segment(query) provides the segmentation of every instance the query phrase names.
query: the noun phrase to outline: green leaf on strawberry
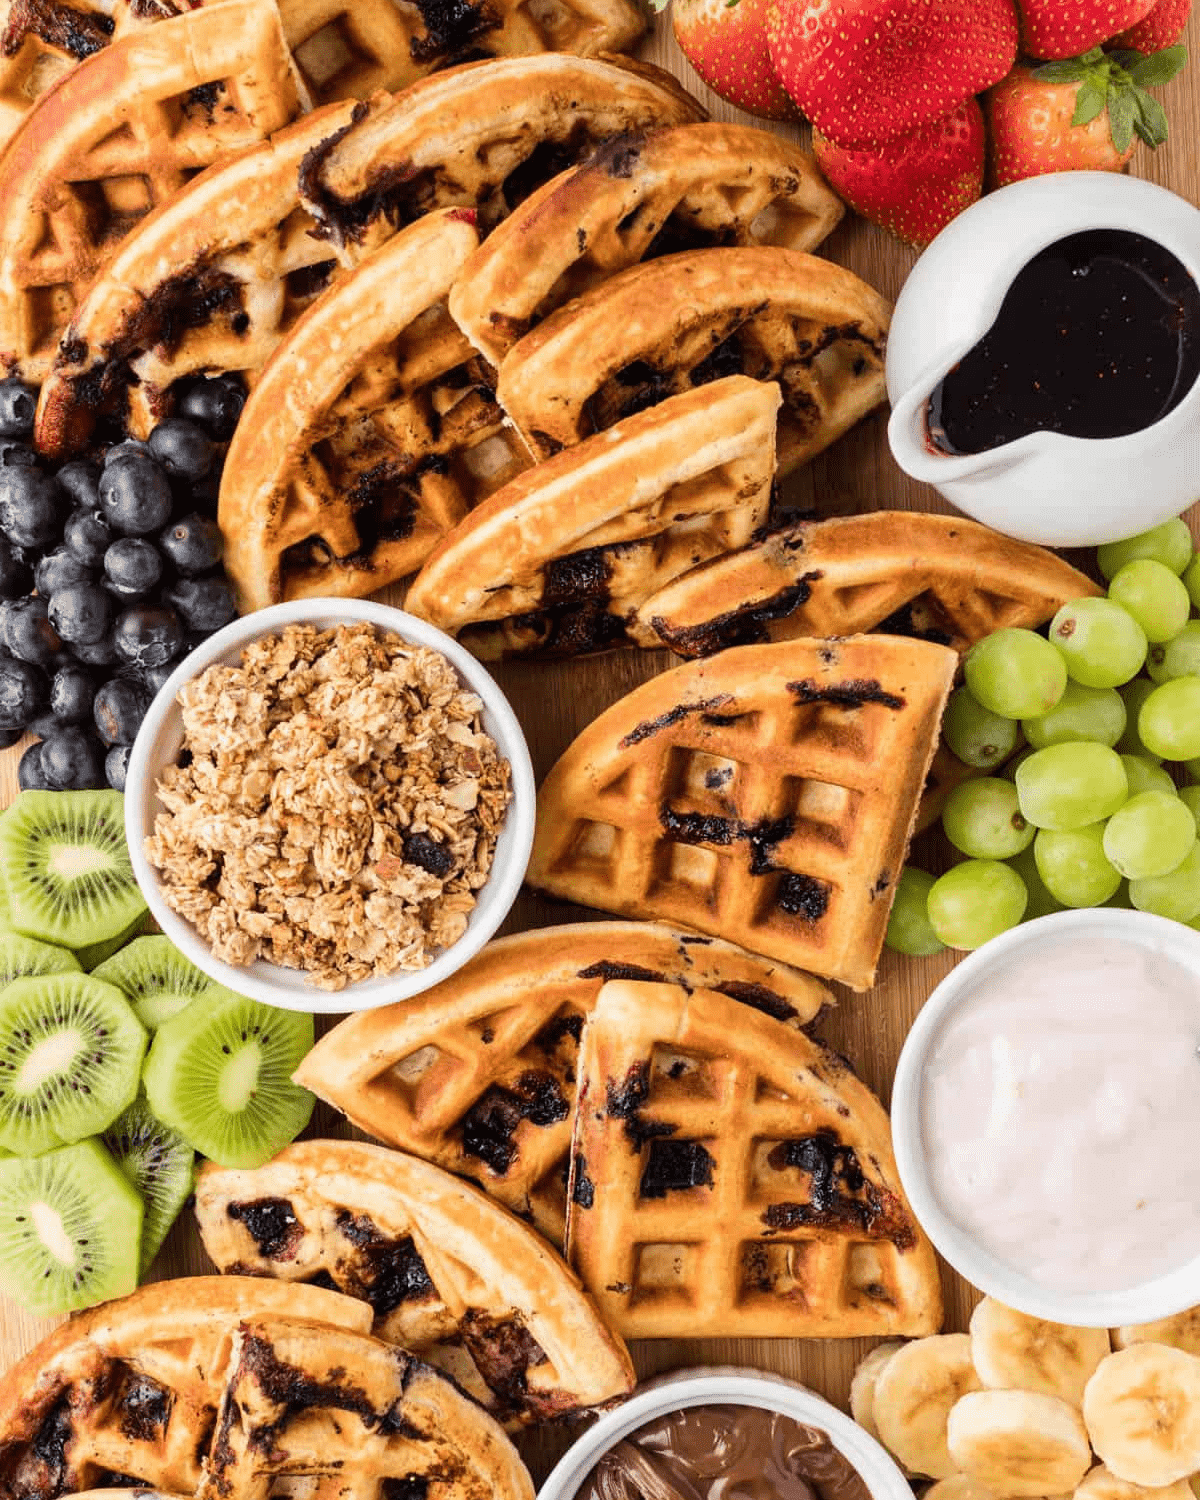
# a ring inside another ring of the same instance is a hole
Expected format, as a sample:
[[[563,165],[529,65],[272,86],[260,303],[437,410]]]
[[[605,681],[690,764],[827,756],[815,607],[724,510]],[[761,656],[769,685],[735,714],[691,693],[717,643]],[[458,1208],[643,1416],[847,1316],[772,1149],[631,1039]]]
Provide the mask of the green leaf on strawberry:
[[[1103,112],[1107,105],[1107,89],[1092,79],[1084,79],[1077,94],[1075,108],[1071,122],[1072,127],[1084,126],[1095,119]]]
[[[1188,52],[1185,45],[1176,45],[1146,57],[1135,54],[1112,54],[1116,57],[1131,55],[1137,59],[1130,64],[1123,64],[1127,69],[1131,78],[1136,85],[1145,88],[1164,85],[1172,80],[1188,62]]]

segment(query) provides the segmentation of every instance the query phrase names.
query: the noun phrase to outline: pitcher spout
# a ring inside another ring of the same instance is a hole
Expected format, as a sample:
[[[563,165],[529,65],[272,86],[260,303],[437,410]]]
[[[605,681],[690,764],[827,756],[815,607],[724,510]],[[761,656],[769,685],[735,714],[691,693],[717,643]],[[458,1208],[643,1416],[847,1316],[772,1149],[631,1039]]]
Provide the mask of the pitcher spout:
[[[939,376],[929,381],[919,381],[895,403],[888,427],[889,444],[896,462],[910,477],[937,487],[952,483],[969,483],[992,479],[1007,472],[1022,461],[1022,454],[1012,451],[1019,446],[1016,442],[984,453],[959,455],[946,452],[935,445],[929,431],[928,412],[930,397],[939,380]]]

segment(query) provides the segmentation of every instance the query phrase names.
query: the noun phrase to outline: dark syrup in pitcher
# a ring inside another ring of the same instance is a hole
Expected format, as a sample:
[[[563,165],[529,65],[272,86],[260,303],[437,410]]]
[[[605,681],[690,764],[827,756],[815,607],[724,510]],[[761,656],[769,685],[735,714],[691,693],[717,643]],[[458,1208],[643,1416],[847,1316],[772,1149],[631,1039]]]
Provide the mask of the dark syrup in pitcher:
[[[1088,439],[1116,438],[1144,430],[1179,405],[1200,374],[1200,290],[1180,261],[1163,246],[1137,233],[1101,228],[1066,237],[1041,252],[1017,274],[989,331],[942,380],[929,399],[928,434],[936,449],[951,454],[975,454],[996,448],[1041,429]]]

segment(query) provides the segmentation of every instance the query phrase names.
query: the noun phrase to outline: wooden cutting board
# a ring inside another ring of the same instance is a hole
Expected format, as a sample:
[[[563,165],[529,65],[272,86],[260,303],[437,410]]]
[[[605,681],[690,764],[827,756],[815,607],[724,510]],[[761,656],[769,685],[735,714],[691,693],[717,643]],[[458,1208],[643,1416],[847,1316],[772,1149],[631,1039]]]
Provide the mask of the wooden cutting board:
[[[539,780],[575,735],[600,712],[637,685],[676,662],[669,654],[627,651],[574,663],[506,664],[495,671],[526,731]],[[885,951],[876,988],[866,996],[839,991],[839,1005],[824,1021],[822,1031],[887,1103],[896,1060],[911,1022],[931,990],[956,961],[950,953],[917,961]],[[949,510],[934,491],[907,478],[891,459],[886,440],[886,412],[878,412],[812,463],[800,478],[794,497],[824,515],[893,508]],[[736,1364],[772,1370],[802,1381],[845,1408],[852,1370],[870,1344],[862,1340],[662,1340],[635,1344],[633,1354],[642,1377],[689,1365]],[[1131,170],[1200,204],[1200,65],[1199,61],[1160,93],[1171,120],[1172,140],[1155,154],[1141,148]],[[875,227],[849,216],[819,252],[848,267],[894,300],[915,260],[915,254]],[[673,40],[668,17],[659,16],[642,55],[672,71],[704,101],[714,117],[760,124],[726,105],[702,85]],[[186,1210],[155,1264],[155,1279],[211,1270]],[[0,1298],[0,1368],[7,1368],[52,1326]],[[583,911],[524,893],[502,931],[507,932],[579,919]],[[956,1275],[943,1267],[948,1330],[963,1329],[978,1295]],[[523,1447],[539,1482],[568,1441],[561,1433],[543,1432],[526,1438]],[[5,805],[17,793],[16,768],[24,743],[0,755],[0,799]],[[946,859],[935,832],[918,845],[917,861],[938,870]],[[334,1112],[321,1106],[314,1119],[310,1134],[350,1133]],[[1191,20],[1185,41],[1200,52],[1200,13]],[[1188,513],[1194,532],[1200,536],[1200,502]],[[770,126],[798,138],[804,127]],[[401,603],[402,591],[391,590],[382,597]]]

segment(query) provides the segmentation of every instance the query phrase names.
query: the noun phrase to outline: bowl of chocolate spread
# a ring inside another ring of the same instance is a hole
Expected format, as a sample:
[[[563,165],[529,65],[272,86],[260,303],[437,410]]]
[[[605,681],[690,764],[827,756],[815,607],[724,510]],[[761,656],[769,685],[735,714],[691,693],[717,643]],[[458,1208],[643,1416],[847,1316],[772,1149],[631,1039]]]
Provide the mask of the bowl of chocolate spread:
[[[897,302],[889,339],[887,382],[893,409],[888,432],[893,455],[908,475],[931,484],[972,518],[1023,540],[1056,546],[1093,545],[1135,534],[1180,513],[1200,495],[1200,209],[1154,184],[1108,172],[1075,172],[1029,179],[988,195],[953,221],[919,259]]]
[[[663,1377],[644,1386],[619,1408],[606,1414],[573,1445],[542,1486],[538,1500],[911,1500],[911,1489],[893,1460],[870,1435],[839,1410],[805,1388],[777,1376],[751,1370],[710,1369]]]

